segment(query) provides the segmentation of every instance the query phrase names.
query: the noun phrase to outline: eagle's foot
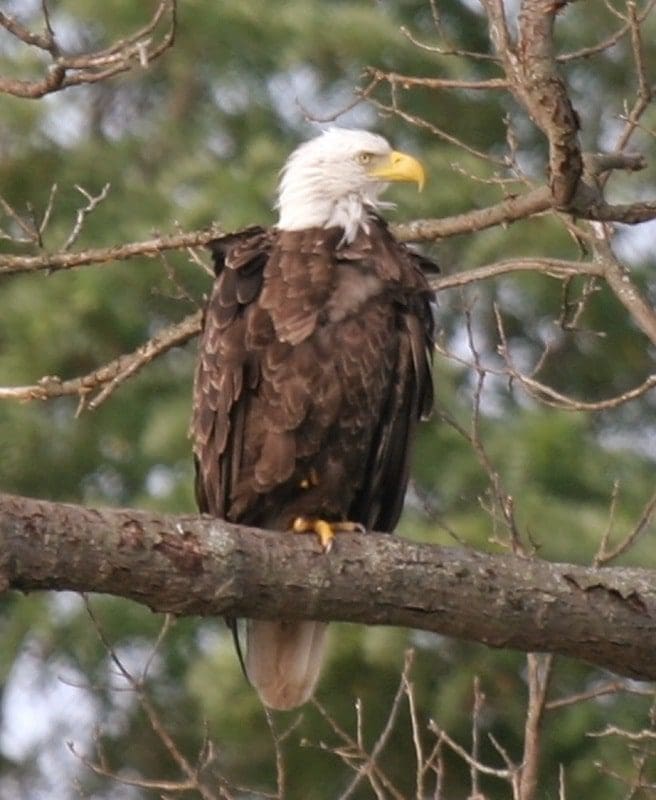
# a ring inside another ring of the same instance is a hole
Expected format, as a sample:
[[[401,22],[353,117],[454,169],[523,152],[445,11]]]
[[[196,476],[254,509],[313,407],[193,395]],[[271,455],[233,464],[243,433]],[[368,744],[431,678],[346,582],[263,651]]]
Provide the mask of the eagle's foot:
[[[337,533],[348,532],[356,532],[365,533],[365,527],[359,523],[348,521],[329,522],[319,518],[302,517],[300,516],[295,518],[292,524],[292,531],[295,533],[314,533],[318,536],[324,552],[328,553],[332,549],[334,537]]]

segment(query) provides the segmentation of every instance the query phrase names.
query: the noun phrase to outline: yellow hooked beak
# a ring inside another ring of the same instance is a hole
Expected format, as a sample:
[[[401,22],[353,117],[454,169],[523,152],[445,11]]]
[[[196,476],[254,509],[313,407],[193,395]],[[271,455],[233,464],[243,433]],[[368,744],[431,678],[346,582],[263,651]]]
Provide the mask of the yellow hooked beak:
[[[417,182],[419,191],[422,191],[425,181],[425,172],[421,163],[411,155],[397,151],[392,151],[382,162],[375,165],[369,172],[371,176],[389,181],[400,181]]]

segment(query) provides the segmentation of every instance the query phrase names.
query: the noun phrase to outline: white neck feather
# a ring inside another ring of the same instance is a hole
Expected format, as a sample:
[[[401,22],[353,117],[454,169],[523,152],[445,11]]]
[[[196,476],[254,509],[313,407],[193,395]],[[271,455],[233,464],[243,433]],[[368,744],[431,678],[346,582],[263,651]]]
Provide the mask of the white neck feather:
[[[304,196],[300,194],[291,201],[283,202],[282,197],[279,206],[280,213],[277,228],[285,230],[296,230],[314,227],[328,228],[333,227],[340,227],[344,229],[344,240],[349,243],[353,241],[361,227],[366,228],[366,221],[375,204],[366,201],[361,197],[354,193],[341,197],[336,200],[325,196],[321,197],[313,196],[308,194]]]
[[[341,174],[339,168],[331,174],[309,166],[296,164],[292,161],[283,174],[280,184],[277,206],[279,210],[278,228],[284,230],[298,230],[313,227],[340,227],[344,229],[343,241],[350,243],[354,240],[360,227],[366,230],[368,217],[372,211],[385,205],[378,200],[378,196],[387,185],[375,182],[350,186],[348,172]]]

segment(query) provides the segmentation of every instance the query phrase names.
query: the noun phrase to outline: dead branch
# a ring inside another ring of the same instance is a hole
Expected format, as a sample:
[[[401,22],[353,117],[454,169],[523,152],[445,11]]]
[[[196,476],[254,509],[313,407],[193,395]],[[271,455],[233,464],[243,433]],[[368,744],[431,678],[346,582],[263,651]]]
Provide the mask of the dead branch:
[[[469,145],[465,142],[442,128],[424,118],[408,112],[402,109],[398,100],[397,83],[390,83],[391,103],[385,103],[377,99],[370,99],[371,103],[378,109],[387,114],[393,114],[413,126],[429,131],[433,136],[458,148],[483,161],[499,167],[507,167],[505,159],[496,157]]]
[[[508,259],[469,269],[460,273],[430,278],[431,287],[438,292],[501,276],[501,275],[527,271],[542,273],[555,278],[560,278],[578,275],[599,276],[603,275],[603,269],[596,262],[572,261],[561,259],[539,258]]]
[[[505,768],[497,768],[488,766],[473,756],[463,747],[456,742],[433,720],[429,724],[429,729],[455,753],[461,758],[474,770],[479,773],[499,778],[508,781],[512,781],[513,773],[513,769],[509,767]]]
[[[166,251],[201,246],[222,234],[221,229],[214,225],[208,229],[152,238],[148,240],[102,248],[91,248],[75,252],[67,251],[78,234],[86,215],[104,198],[104,190],[94,203],[89,195],[87,206],[79,211],[73,230],[65,246],[56,252],[33,255],[0,254],[0,275],[5,275],[43,270],[54,271],[92,265],[98,265],[140,256],[153,257]],[[452,236],[479,231],[501,224],[507,224],[551,210],[554,204],[550,189],[543,186],[484,208],[440,219],[426,219],[394,224],[390,228],[401,241],[431,241]],[[622,205],[610,205],[601,199],[598,188],[591,188],[591,184],[600,175],[616,169],[636,171],[645,168],[645,159],[640,154],[615,152],[610,154],[585,154],[586,176],[574,201],[577,216],[581,218],[637,224],[656,217],[656,202],[644,202]],[[24,220],[6,200],[0,197],[0,207],[25,233],[25,237],[20,240],[5,236],[18,243],[38,243],[49,218],[54,194],[53,189],[41,223],[36,227],[29,221]],[[579,266],[577,270],[567,269],[572,272],[593,271],[592,267]]]

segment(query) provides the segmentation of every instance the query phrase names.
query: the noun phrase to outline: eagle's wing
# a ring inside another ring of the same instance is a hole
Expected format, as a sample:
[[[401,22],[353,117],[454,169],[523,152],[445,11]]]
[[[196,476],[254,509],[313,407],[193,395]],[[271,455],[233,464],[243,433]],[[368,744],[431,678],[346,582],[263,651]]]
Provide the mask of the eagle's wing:
[[[244,335],[244,311],[261,290],[263,269],[268,257],[270,238],[268,231],[254,225],[238,233],[225,236],[210,243],[217,277],[205,313],[195,379],[191,434],[193,438],[196,473],[196,498],[201,512],[226,519],[228,513],[231,482],[239,471],[245,411],[242,399],[245,381],[254,380],[249,371],[249,358]]]
[[[373,438],[366,467],[366,480],[352,503],[350,517],[364,522],[369,530],[391,531],[395,528],[402,510],[409,474],[411,446],[418,420],[429,417],[433,406],[432,362],[434,337],[433,294],[424,275],[429,272],[440,272],[437,264],[425,256],[415,252],[393,239],[384,220],[377,218],[375,222],[380,232],[378,236],[360,237],[343,255],[373,269],[385,279],[391,279],[390,301],[397,306],[396,361],[387,393]]]
[[[278,528],[286,497],[275,492],[320,451],[337,413],[339,402],[338,385],[320,355],[320,345],[312,338],[333,282],[331,254],[337,234],[326,237],[321,230],[280,233],[274,230],[252,229],[211,243],[218,275],[206,309],[195,384],[192,432],[196,462],[197,499],[202,510],[231,521]]]

